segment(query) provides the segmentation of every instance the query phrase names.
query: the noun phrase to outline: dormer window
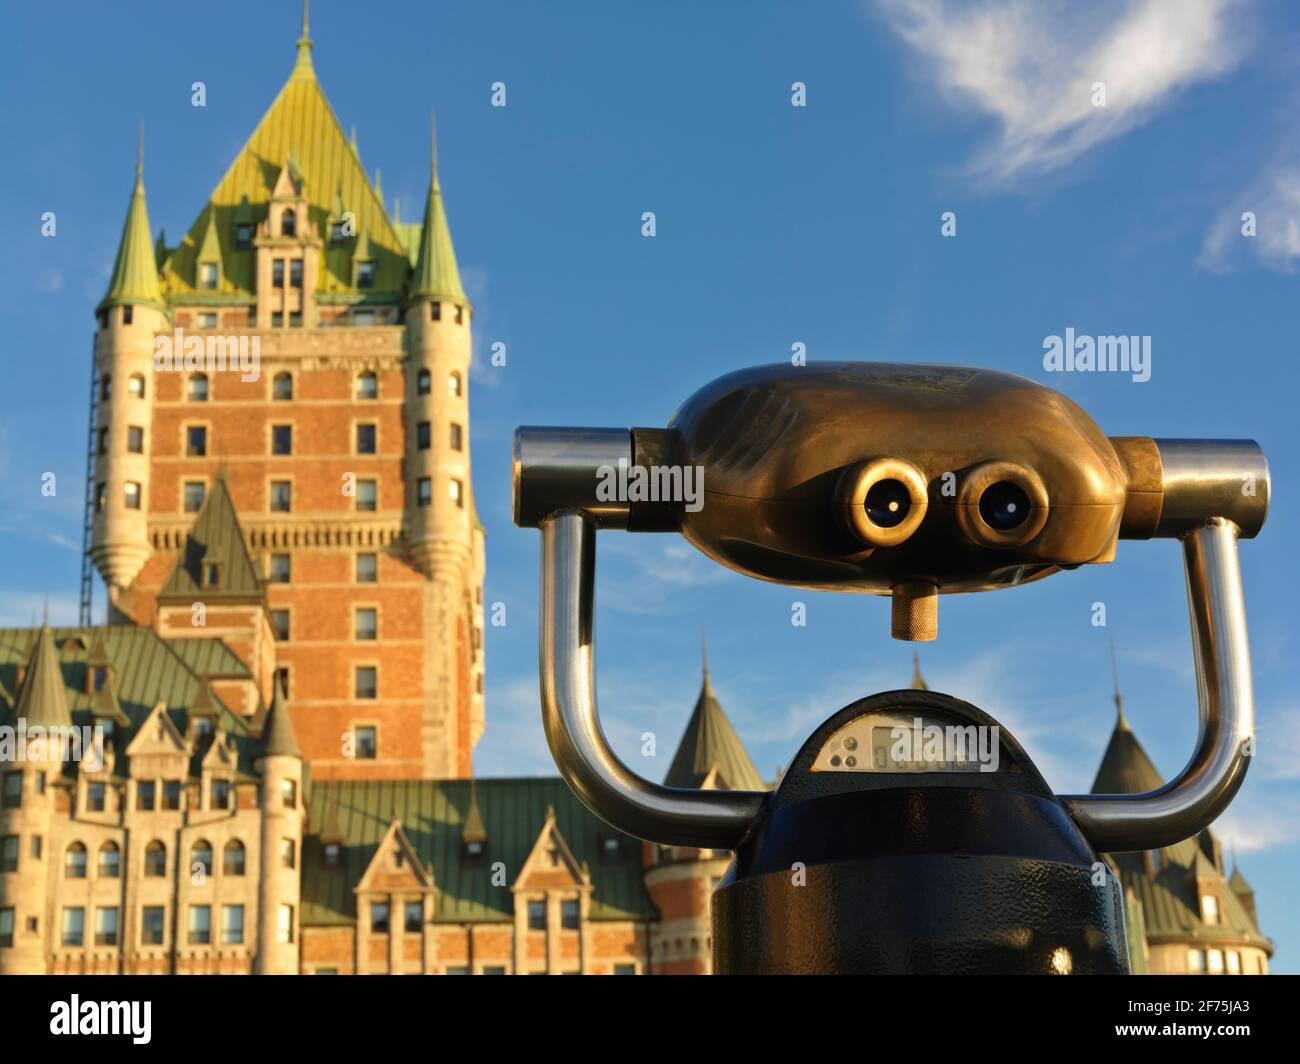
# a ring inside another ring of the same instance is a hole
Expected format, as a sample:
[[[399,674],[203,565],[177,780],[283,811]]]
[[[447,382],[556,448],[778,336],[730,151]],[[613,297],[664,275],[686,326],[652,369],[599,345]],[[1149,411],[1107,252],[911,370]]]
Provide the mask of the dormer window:
[[[217,288],[218,282],[218,267],[216,262],[204,262],[199,264],[199,287],[208,290],[213,290]]]
[[[251,224],[236,224],[234,227],[234,246],[236,250],[246,250],[251,249],[254,232],[254,226]]]
[[[342,243],[345,238],[344,223],[340,222],[332,222],[330,230],[330,243],[334,245]]]
[[[230,781],[225,779],[214,779],[211,783],[211,804],[214,809],[225,810],[229,808],[230,790]],[[229,873],[231,847],[228,843],[226,850],[226,871]],[[241,867],[242,865],[242,852],[241,854]]]
[[[193,719],[191,727],[193,734],[196,739],[201,739],[212,735],[213,731],[213,723],[212,718],[205,716],[198,716]]]
[[[201,567],[201,586],[206,589],[215,589],[221,587],[222,566],[218,563],[212,563],[204,562]]]
[[[1209,894],[1204,894],[1201,898],[1201,908],[1203,921],[1208,925],[1216,925],[1220,923],[1220,919],[1218,899],[1215,895]]]
[[[616,859],[619,855],[620,849],[620,844],[617,836],[606,836],[601,839],[601,853],[604,858],[608,860]]]
[[[360,289],[367,289],[373,287],[375,278],[375,262],[372,260],[364,260],[356,263],[356,287]]]
[[[281,235],[288,237],[296,236],[296,212],[291,208],[287,208],[282,212],[281,219]]]
[[[341,850],[340,844],[336,842],[328,842],[323,845],[322,855],[324,863],[331,866],[338,864]]]
[[[466,857],[471,859],[481,857],[485,851],[485,844],[482,840],[466,840],[464,847]]]
[[[102,689],[107,675],[107,668],[104,666],[95,666],[92,670],[92,683],[94,692]]]

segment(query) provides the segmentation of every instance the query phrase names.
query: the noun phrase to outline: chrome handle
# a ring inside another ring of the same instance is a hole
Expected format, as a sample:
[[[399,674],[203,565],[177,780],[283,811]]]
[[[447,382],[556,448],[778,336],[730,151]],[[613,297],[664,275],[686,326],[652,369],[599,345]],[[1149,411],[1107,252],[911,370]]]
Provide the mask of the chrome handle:
[[[1130,795],[1064,795],[1061,799],[1093,847],[1102,852],[1145,850],[1168,846],[1203,830],[1227,807],[1244,780],[1253,751],[1254,704],[1246,620],[1238,553],[1238,526],[1224,518],[1216,517],[1182,536],[1198,695],[1199,733],[1192,759],[1176,778],[1155,791]]]
[[[541,702],[548,745],[564,779],[592,812],[621,831],[659,843],[733,850],[753,820],[766,795],[760,792],[667,788],[644,779],[622,763],[608,743],[599,722],[594,677],[594,600],[596,519],[581,510],[566,510],[541,520],[540,645]]]

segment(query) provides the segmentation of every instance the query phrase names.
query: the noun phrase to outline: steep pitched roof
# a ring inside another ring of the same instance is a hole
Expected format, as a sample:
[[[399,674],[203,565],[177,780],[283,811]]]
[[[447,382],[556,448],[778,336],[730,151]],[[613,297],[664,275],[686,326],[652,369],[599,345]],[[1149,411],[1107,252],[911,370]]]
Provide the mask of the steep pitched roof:
[[[1163,780],[1129,726],[1121,711],[1091,788],[1093,794],[1124,794],[1141,793],[1156,789],[1163,784]]]
[[[302,755],[289,712],[283,701],[281,689],[281,684],[277,681],[273,683],[274,693],[266,725],[262,734],[264,747],[261,756],[289,756],[301,759]]]
[[[404,288],[411,267],[403,244],[317,80],[311,56],[312,44],[305,32],[298,42],[297,57],[292,73],[217,186],[179,246],[172,251],[163,269],[163,291],[170,300],[200,301],[250,297],[255,286],[255,251],[234,249],[234,226],[242,207],[243,217],[264,220],[275,184],[290,156],[310,204],[305,231],[321,234],[339,196],[355,216],[357,231],[367,233],[375,264],[374,286],[366,296],[398,295]],[[198,250],[211,215],[223,261],[218,289],[210,293],[197,288]],[[318,283],[318,292],[357,296],[348,259],[332,254],[327,246]]]
[[[197,518],[175,567],[159,594],[159,599],[204,599],[255,598],[263,595],[262,582],[251,560],[224,475],[219,474]],[[219,586],[202,587],[203,566],[214,563],[221,565]]]
[[[914,690],[930,690],[922,674],[919,659],[919,655],[914,651],[913,655],[914,667],[914,674],[910,686]]]
[[[58,652],[49,625],[45,624],[41,629],[29,657],[24,681],[15,706],[14,717],[25,719],[28,727],[38,725],[44,727],[60,726],[67,727],[72,724]]]
[[[143,150],[142,145],[137,161],[135,182],[108,290],[99,305],[99,310],[115,305],[138,304],[149,305],[165,310],[148,216],[143,178]]]
[[[409,299],[425,298],[448,301],[468,305],[461,281],[442,198],[434,143],[431,175],[419,245],[418,256],[409,292]]]
[[[702,687],[692,714],[665,778],[665,785],[686,788],[698,788],[708,777],[715,767],[728,790],[766,790],[767,786],[749,756],[730,721],[718,701],[711,684],[706,660],[704,670]]]

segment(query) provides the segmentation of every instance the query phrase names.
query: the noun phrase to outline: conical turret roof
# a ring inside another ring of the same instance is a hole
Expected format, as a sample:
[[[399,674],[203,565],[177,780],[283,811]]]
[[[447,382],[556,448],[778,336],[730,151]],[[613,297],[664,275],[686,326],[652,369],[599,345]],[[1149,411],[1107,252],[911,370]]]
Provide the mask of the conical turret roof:
[[[718,700],[711,684],[706,659],[704,664],[702,688],[684,734],[665,778],[665,784],[672,787],[697,788],[715,767],[728,790],[766,790],[765,784]]]
[[[99,309],[117,305],[147,305],[165,310],[159,279],[156,253],[149,222],[143,178],[143,149],[142,140],[138,156],[135,182],[108,290],[99,305]]]
[[[278,680],[273,683],[274,693],[263,734],[264,747],[261,756],[291,756],[301,759],[302,756],[289,712],[284,704],[280,684]]]
[[[420,238],[418,256],[409,294],[411,299],[428,298],[468,305],[459,273],[449,227],[443,203],[438,173],[435,142],[433,153],[429,188]]]
[[[66,691],[58,654],[49,625],[45,623],[40,630],[29,658],[23,684],[14,711],[15,718],[24,719],[28,728],[38,725],[46,728],[54,726],[70,727],[71,722]]]

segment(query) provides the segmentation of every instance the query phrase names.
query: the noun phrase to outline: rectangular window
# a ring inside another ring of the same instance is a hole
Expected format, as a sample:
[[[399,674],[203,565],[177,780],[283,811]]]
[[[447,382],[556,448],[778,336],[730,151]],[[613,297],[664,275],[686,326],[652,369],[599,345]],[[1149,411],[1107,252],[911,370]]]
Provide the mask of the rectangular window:
[[[303,323],[302,311],[291,311],[289,317],[289,323],[290,327],[301,327]]]
[[[98,431],[98,445],[97,452],[100,456],[106,454],[107,448],[108,428],[100,428]]]
[[[1216,896],[1209,894],[1202,895],[1202,915],[1204,922],[1208,925],[1215,925],[1219,923],[1219,911],[1218,900]]]
[[[430,449],[431,444],[431,423],[428,421],[423,421],[417,424],[417,449],[422,450]]]
[[[246,250],[251,248],[253,238],[254,226],[250,224],[241,224],[234,225],[234,246],[236,250]]]
[[[423,924],[423,904],[419,901],[406,901],[404,909],[404,928],[407,933],[417,933],[421,931]]]
[[[284,288],[284,260],[275,258],[272,262],[272,286],[276,288]]]
[[[1188,950],[1188,971],[1194,973],[1203,973],[1206,968],[1206,960],[1205,951],[1193,948]]]
[[[463,494],[463,485],[460,480],[453,478],[449,482],[449,496],[452,502],[459,507],[463,507],[464,503]]]
[[[351,323],[354,327],[371,327],[375,325],[376,321],[376,316],[374,310],[360,309],[354,309],[351,313],[350,319]]]
[[[362,261],[357,263],[356,271],[357,275],[357,287],[361,289],[367,289],[373,287],[375,278],[375,263],[372,261]]]
[[[374,479],[357,480],[356,511],[361,512],[374,512],[377,507],[377,483]]]
[[[290,281],[291,287],[301,289],[303,286],[303,259],[292,259],[289,264],[290,272]]]
[[[288,641],[290,637],[290,611],[285,609],[270,610],[270,617],[271,625],[277,641]]]
[[[389,929],[389,904],[385,902],[371,902],[371,931],[377,933],[387,933]]]
[[[292,809],[296,807],[297,793],[297,786],[295,781],[290,779],[282,779],[280,787],[282,806],[285,808]]]
[[[546,930],[546,904],[544,900],[530,900],[527,904],[527,912],[528,926],[530,930]]]
[[[201,313],[199,316],[199,328],[203,330],[212,330],[217,328],[218,324],[218,318],[216,313]]]
[[[21,807],[23,771],[19,770],[10,772],[4,775],[2,796],[0,803],[4,808],[17,808]]]
[[[356,582],[361,583],[377,582],[377,555],[373,553],[359,553],[356,557]]]
[[[256,327],[257,323],[257,303],[249,304],[247,311],[248,313],[247,325],[250,327]]]
[[[20,838],[16,835],[11,835],[0,838],[0,872],[16,872],[18,868]]]
[[[97,512],[103,512],[106,502],[106,484],[101,482],[96,485],[96,494],[95,507]]]
[[[220,563],[214,563],[204,562],[201,567],[200,582],[203,588],[211,589],[220,587],[222,567]]]
[[[281,839],[280,850],[280,867],[287,869],[291,869],[295,868],[296,856],[295,840],[289,838]]]
[[[357,608],[355,616],[355,639],[368,641],[377,639],[377,610],[373,608]]]
[[[222,909],[222,923],[221,940],[223,944],[242,944],[244,940],[244,905],[225,905]]]
[[[358,666],[355,671],[355,680],[354,691],[356,699],[375,699],[377,695],[377,669],[373,666]]]
[[[284,316],[282,311],[273,311],[271,315],[271,326],[274,328],[279,328],[283,326],[284,322]]]
[[[32,835],[30,842],[30,853],[32,858],[37,860],[41,859],[43,850],[43,839],[41,835]]]
[[[123,306],[122,319],[124,325],[131,325],[133,322],[133,306],[129,305]]]
[[[568,930],[578,930],[580,921],[580,908],[578,900],[574,899],[561,900],[561,927]]]
[[[373,726],[362,725],[355,728],[355,737],[356,741],[355,754],[356,759],[373,760],[377,755],[377,729]]]
[[[14,918],[14,909],[10,907],[0,908],[0,948],[8,948],[13,946]]]
[[[116,945],[118,941],[118,907],[101,907],[96,910],[95,946],[105,946]]]
[[[272,430],[272,455],[292,455],[292,425],[273,425]]]
[[[459,451],[463,450],[462,426],[453,422],[450,426],[450,446],[452,450]]]
[[[46,775],[45,771],[38,771],[35,776],[36,787],[35,788],[35,793],[44,795],[46,786]],[[97,684],[96,689],[99,689]]]
[[[62,913],[62,931],[61,940],[63,946],[82,946],[84,942],[84,907],[65,907]]]
[[[128,426],[127,443],[129,453],[143,454],[144,450],[144,428],[137,426]]]
[[[199,457],[206,456],[207,429],[203,426],[189,426],[186,430],[186,456],[191,457]]]
[[[456,324],[463,324],[464,307],[460,305],[456,306],[455,320]]]
[[[225,779],[213,779],[211,783],[211,804],[213,809],[224,810],[229,809],[230,799],[230,781]]]
[[[141,942],[145,945],[161,945],[164,940],[164,908],[160,906],[144,906],[142,910],[141,931]]]
[[[208,944],[211,940],[211,907],[207,905],[192,905],[189,909],[188,932],[188,943],[193,944]]]
[[[185,513],[196,513],[201,510],[205,496],[205,484],[201,482],[185,482],[183,488],[183,508]]]
[[[437,301],[432,301],[430,304],[430,319],[436,321],[441,320],[441,303]]]
[[[356,454],[370,455],[376,453],[376,426],[372,424],[357,424],[356,429]]]
[[[136,482],[127,481],[124,486],[124,492],[125,508],[138,511],[141,507],[141,485]]]
[[[1231,975],[1237,975],[1242,973],[1240,953],[1234,950],[1227,952],[1227,973]]]
[[[1224,969],[1224,960],[1223,951],[1219,949],[1212,949],[1208,951],[1208,970],[1209,974],[1222,974]]]
[[[277,940],[281,943],[290,943],[294,941],[293,927],[294,919],[293,905],[281,904],[278,909],[277,924]]]
[[[613,965],[613,975],[630,976],[635,976],[637,972],[635,964],[622,963]]]
[[[423,507],[431,505],[432,493],[432,485],[431,478],[426,477],[419,479],[417,487],[417,502],[419,506]]]
[[[163,781],[163,792],[162,809],[170,811],[180,810],[181,785],[179,780]]]
[[[287,554],[271,554],[269,561],[269,580],[273,583],[289,583],[291,578],[291,556]]]
[[[340,852],[340,844],[335,842],[324,843],[322,850],[323,860],[326,865],[337,865],[339,860]]]
[[[86,797],[86,809],[91,812],[103,812],[105,808],[105,784],[101,782],[92,782],[87,784]]]
[[[486,976],[503,976],[507,974],[507,970],[505,966],[485,966],[482,970],[482,974]]]
[[[138,810],[151,811],[155,808],[155,793],[156,785],[154,781],[137,781],[136,806]]]
[[[285,698],[290,697],[290,669],[286,666],[281,666],[276,668],[276,682]]]
[[[270,508],[272,512],[290,512],[292,501],[292,486],[290,481],[272,481],[270,485]]]

